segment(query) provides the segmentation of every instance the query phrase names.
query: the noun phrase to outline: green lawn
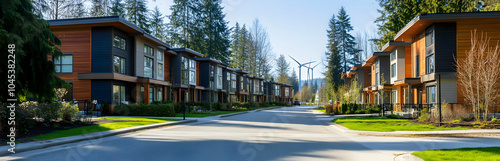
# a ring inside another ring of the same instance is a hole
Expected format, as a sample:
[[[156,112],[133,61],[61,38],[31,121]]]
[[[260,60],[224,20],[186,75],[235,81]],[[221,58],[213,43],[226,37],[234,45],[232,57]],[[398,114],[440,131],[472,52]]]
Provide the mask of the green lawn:
[[[101,117],[101,119],[120,120],[127,120],[124,122],[114,122],[87,126],[65,130],[55,131],[47,134],[36,136],[30,138],[37,140],[42,140],[59,138],[63,137],[79,135],[91,133],[111,130],[124,128],[136,126],[146,125],[165,122],[176,121],[179,119],[171,119],[149,118],[143,118],[123,117]]]
[[[335,119],[331,121],[339,124],[352,130],[369,131],[381,131],[385,132],[402,131],[428,131],[451,130],[468,130],[469,128],[460,127],[454,128],[442,127],[438,127],[431,125],[416,123],[411,122],[405,119],[392,119],[376,117],[344,117],[342,118]]]
[[[470,148],[450,149],[432,150],[413,152],[413,155],[417,156],[426,161],[456,161],[460,160],[489,161],[500,161],[500,147],[488,147],[486,148]]]
[[[186,117],[205,117],[218,115],[234,113],[239,112],[244,112],[242,111],[214,111],[210,113],[186,113]],[[175,117],[183,117],[183,113],[177,113],[176,112]]]
[[[326,109],[315,109],[316,111],[320,111],[321,112],[326,113]]]

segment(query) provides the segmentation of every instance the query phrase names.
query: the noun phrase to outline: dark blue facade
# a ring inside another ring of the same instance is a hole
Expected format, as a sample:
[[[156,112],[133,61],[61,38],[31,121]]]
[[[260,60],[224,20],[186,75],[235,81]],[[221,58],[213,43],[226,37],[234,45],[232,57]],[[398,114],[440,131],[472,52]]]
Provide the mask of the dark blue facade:
[[[92,63],[91,68],[92,73],[108,73],[112,72],[112,55],[110,54],[112,51],[112,27],[93,27],[92,30],[92,36],[91,45],[92,43],[91,52],[92,53],[91,60],[92,58],[91,65]]]

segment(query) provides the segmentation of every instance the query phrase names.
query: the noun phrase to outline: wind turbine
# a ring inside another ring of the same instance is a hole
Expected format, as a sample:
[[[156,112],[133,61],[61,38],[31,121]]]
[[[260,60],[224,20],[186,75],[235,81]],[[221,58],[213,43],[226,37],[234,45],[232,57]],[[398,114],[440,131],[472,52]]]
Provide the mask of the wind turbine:
[[[322,63],[318,63],[318,64],[311,68],[309,65],[308,70],[309,70],[313,71],[311,73],[311,79],[314,80],[313,73],[314,75],[314,68],[318,66],[318,65]]]
[[[305,63],[302,64],[300,63],[292,57],[290,55],[289,57],[295,61],[299,66],[298,65],[299,71],[299,92],[301,89],[301,68],[306,65],[309,64],[313,63],[316,61],[312,61]]]

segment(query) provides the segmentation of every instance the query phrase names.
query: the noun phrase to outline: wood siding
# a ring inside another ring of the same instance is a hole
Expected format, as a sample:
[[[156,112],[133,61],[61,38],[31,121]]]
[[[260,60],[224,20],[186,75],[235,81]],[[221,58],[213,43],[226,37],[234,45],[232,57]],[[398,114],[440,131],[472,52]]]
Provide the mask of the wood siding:
[[[411,51],[411,46],[405,46],[404,50],[405,54],[405,60],[404,64],[405,62],[404,68],[405,74],[405,78],[411,78],[412,76],[412,67],[411,63],[413,59]]]
[[[411,56],[412,58],[416,58],[417,55],[419,59],[418,62],[419,62],[418,67],[418,73],[414,73],[416,72],[417,65],[417,61],[416,59],[412,60],[411,66],[412,68],[412,74],[414,77],[418,77],[425,74],[425,58],[426,54],[425,42],[425,38],[423,32],[418,36],[416,37],[411,46]]]
[[[73,79],[73,99],[82,100],[91,100],[91,80],[78,80],[78,73],[87,73],[91,72],[91,27],[86,27],[80,28],[76,27],[76,28],[67,29],[65,28],[56,29],[52,29],[52,31],[61,41],[61,46],[58,48],[63,52],[73,52],[73,73],[59,74],[55,74],[63,79]]]
[[[493,48],[500,40],[500,18],[486,18],[484,19],[466,19],[457,21],[457,40],[456,48],[457,54],[457,59],[465,59],[465,53],[470,50],[471,44],[471,32],[476,29],[478,34],[484,33],[485,34],[487,33],[488,37],[491,37],[490,44]],[[458,82],[457,87],[457,103],[465,103],[465,98],[462,93],[463,87]],[[456,80],[459,81],[461,80]]]
[[[170,56],[167,56],[165,53],[164,55],[164,80],[167,81],[171,81],[170,78]]]

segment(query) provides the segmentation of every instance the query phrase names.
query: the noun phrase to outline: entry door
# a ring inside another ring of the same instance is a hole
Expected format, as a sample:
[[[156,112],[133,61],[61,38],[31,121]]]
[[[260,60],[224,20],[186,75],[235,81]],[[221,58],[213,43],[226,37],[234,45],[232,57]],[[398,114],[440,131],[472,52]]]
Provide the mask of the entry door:
[[[419,87],[418,90],[418,99],[417,103],[420,104],[422,104],[422,93],[423,95],[422,87]]]

